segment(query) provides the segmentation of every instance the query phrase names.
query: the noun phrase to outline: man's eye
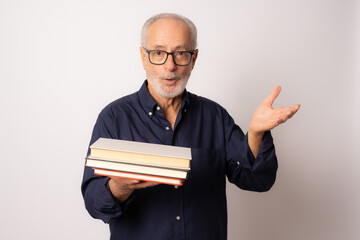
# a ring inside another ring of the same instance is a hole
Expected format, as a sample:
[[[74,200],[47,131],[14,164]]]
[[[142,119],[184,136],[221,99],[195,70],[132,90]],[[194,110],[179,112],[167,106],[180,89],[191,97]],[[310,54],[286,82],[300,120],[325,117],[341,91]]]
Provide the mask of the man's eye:
[[[162,53],[161,51],[157,51],[156,50],[155,55],[159,56],[163,54]]]

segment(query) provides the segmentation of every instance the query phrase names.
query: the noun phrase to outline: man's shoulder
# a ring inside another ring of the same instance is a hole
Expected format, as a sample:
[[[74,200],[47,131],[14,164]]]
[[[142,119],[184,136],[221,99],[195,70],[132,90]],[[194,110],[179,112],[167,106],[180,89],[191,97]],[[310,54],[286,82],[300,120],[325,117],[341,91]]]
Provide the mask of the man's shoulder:
[[[130,94],[119,98],[111,102],[103,108],[100,114],[101,115],[105,115],[117,113],[135,108],[137,103],[138,103],[137,96],[138,92],[135,92]]]
[[[192,93],[188,93],[190,94],[191,104],[192,105],[203,108],[208,109],[217,110],[221,111],[225,110],[221,105],[213,100],[210,99],[206,97],[200,96]]]

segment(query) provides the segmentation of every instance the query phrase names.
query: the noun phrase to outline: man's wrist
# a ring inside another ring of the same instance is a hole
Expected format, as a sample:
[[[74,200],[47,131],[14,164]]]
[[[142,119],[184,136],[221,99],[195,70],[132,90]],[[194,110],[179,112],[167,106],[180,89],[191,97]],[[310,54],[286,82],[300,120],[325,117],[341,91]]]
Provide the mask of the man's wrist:
[[[260,148],[262,144],[264,133],[265,132],[257,132],[251,131],[249,128],[248,135],[248,144],[255,158],[256,158],[260,150]]]
[[[126,192],[121,190],[116,184],[114,180],[112,179],[111,178],[108,182],[109,189],[113,197],[119,201],[119,203],[121,203],[125,202],[128,197],[130,196],[133,191],[133,190],[126,191]]]
[[[264,135],[266,133],[262,131],[261,132],[257,132],[253,130],[252,131],[249,127],[248,133],[248,137],[250,137],[254,139],[261,139],[261,141]]]

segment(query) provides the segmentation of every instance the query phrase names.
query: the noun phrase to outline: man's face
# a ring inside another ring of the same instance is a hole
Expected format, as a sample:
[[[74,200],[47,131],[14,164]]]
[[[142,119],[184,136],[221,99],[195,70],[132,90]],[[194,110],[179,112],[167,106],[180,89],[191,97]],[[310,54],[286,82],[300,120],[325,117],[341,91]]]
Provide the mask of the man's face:
[[[186,86],[188,79],[193,68],[197,57],[197,50],[195,53],[190,64],[186,66],[176,66],[171,55],[169,55],[167,61],[162,65],[154,65],[149,62],[148,53],[146,53],[142,47],[140,47],[143,65],[146,72],[149,85],[148,86],[151,93],[156,94],[164,98],[173,98],[182,94]],[[188,28],[182,21],[169,18],[161,19],[151,25],[148,30],[147,39],[145,48],[148,50],[163,50],[168,52],[179,51],[190,51],[194,50],[192,44],[190,31]]]

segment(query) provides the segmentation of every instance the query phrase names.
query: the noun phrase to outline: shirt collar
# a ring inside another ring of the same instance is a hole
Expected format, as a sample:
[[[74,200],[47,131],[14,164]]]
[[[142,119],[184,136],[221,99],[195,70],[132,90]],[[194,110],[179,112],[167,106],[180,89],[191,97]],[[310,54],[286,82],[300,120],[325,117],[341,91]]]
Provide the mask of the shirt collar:
[[[150,94],[147,87],[148,83],[147,80],[145,80],[140,89],[138,93],[140,102],[141,105],[146,112],[149,113],[153,114],[155,112],[158,105],[157,103]],[[185,88],[183,95],[183,98],[181,108],[181,110],[187,109],[189,105],[190,101],[190,95]]]

